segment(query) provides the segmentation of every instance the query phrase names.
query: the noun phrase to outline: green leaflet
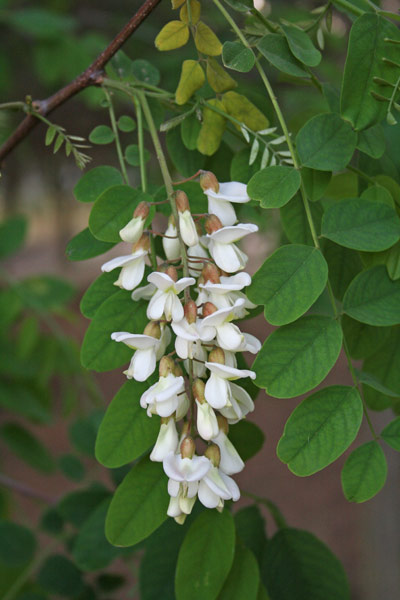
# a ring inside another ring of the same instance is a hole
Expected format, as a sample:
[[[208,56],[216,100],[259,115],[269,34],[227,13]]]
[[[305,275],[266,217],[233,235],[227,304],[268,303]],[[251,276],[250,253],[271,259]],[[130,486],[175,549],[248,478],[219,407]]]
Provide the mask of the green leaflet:
[[[305,188],[306,193],[309,198],[312,202],[318,201],[323,195],[326,189],[330,182],[332,176],[331,172],[317,170],[304,167],[301,170],[301,175]]]
[[[105,125],[98,125],[90,132],[89,137],[89,141],[94,144],[101,145],[106,145],[114,141],[115,135],[113,131],[109,126]]]
[[[234,517],[237,535],[240,540],[250,549],[260,563],[262,556],[265,544],[267,540],[266,535],[266,524],[258,506],[254,504],[240,509],[235,513]]]
[[[231,569],[220,593],[217,600],[242,600],[246,597],[246,600],[257,600],[260,577],[257,561],[253,553],[247,547],[237,542],[235,551],[234,560]]]
[[[107,242],[121,242],[119,231],[132,219],[133,213],[137,205],[142,201],[149,202],[153,199],[149,195],[125,185],[117,185],[108,189],[99,196],[94,205],[89,218],[89,227],[91,232],[97,239]]]
[[[301,476],[308,476],[324,468],[338,458],[349,446],[354,440],[361,424],[363,413],[362,401],[358,392],[355,388],[337,385],[328,387],[313,394],[300,403],[289,417],[277,448],[278,457],[283,461],[294,474]]]
[[[27,233],[27,221],[25,217],[21,216],[16,216],[8,219],[0,224],[0,260],[16,252],[23,244]]]
[[[257,48],[266,59],[275,67],[282,72],[295,77],[305,77],[309,78],[310,74],[297,58],[294,57],[289,48],[286,38],[280,34],[271,34],[269,33],[262,38],[257,44]]]
[[[113,285],[116,279],[115,272],[103,272],[97,279],[95,279],[86,291],[83,296],[80,303],[80,310],[85,317],[92,319],[101,305],[112,295],[118,293],[119,288]]]
[[[55,465],[52,456],[45,446],[29,431],[16,423],[4,423],[0,428],[0,436],[10,449],[14,453],[25,462],[34,468],[45,473],[50,473],[54,471]]]
[[[397,27],[385,18],[373,13],[369,13],[361,16],[354,22],[350,34],[348,50],[341,91],[341,113],[344,118],[350,121],[356,130],[361,130],[380,122],[384,116],[387,108],[387,103],[379,101],[370,94],[373,92],[385,97],[390,97],[391,88],[382,86],[373,80],[377,77],[395,83],[399,75],[399,70],[381,60],[385,58],[398,62],[398,46],[385,42],[385,38],[400,40],[400,35]]]
[[[35,553],[37,542],[31,531],[27,528],[16,523],[2,519],[0,522],[0,562],[8,566],[8,568],[26,564],[31,561]]]
[[[392,421],[382,430],[381,435],[382,439],[392,448],[397,451],[400,451],[400,417],[397,417]]]
[[[255,63],[255,56],[252,50],[244,46],[241,42],[237,41],[231,42],[229,41],[224,43],[222,50],[222,59],[225,67],[241,72],[249,72],[253,67]]]
[[[196,150],[188,150],[182,142],[179,128],[173,128],[168,131],[166,137],[166,142],[168,153],[173,164],[179,173],[180,173],[185,177],[191,177],[198,169],[202,169],[204,167],[205,157]]]
[[[301,179],[299,172],[292,167],[282,166],[271,166],[258,171],[250,180],[248,184],[248,194],[254,200],[260,201],[262,208],[277,208],[283,206],[293,197],[300,187]]]
[[[106,467],[113,468],[122,466],[138,458],[155,443],[160,427],[160,419],[156,416],[149,418],[146,412],[139,404],[141,396],[155,380],[153,376],[148,382],[128,381],[122,386],[109,405],[98,432],[95,451],[97,460]]]
[[[339,244],[356,250],[372,252],[378,252],[391,247],[400,239],[400,221],[394,209],[386,204],[363,198],[344,199],[333,205],[324,213],[322,221],[322,235]]]
[[[81,362],[85,368],[103,372],[122,366],[129,361],[133,353],[125,344],[116,342],[111,339],[111,334],[115,331],[142,331],[146,322],[146,311],[147,305],[144,301],[134,302],[126,290],[121,290],[101,304],[87,330],[83,342],[81,350]]]
[[[94,237],[88,228],[86,228],[71,239],[68,244],[65,252],[68,259],[72,261],[77,261],[86,260],[102,254],[106,252],[115,246],[115,242],[104,242],[99,240]]]
[[[111,493],[103,486],[96,482],[90,486],[68,494],[64,496],[56,507],[58,515],[78,529],[80,529],[96,508],[106,499],[110,497]]]
[[[395,325],[400,323],[400,281],[392,281],[388,275],[385,266],[378,265],[359,273],[351,283],[346,292],[343,299],[343,309],[346,314],[357,320],[370,325],[383,326]]]
[[[265,305],[265,317],[272,325],[284,325],[296,320],[308,310],[320,295],[325,287],[328,275],[328,267],[324,258],[320,251],[310,246],[294,244],[278,248],[264,263],[253,277],[251,285],[248,289],[248,297],[255,303]]]
[[[308,167],[323,171],[339,171],[345,168],[349,162],[354,152],[357,141],[357,136],[348,122],[343,120],[340,116],[334,113],[325,113],[314,116],[302,126],[296,138],[296,143],[297,149],[302,166]]]
[[[323,248],[323,252],[329,268],[329,277],[335,297],[342,300],[347,288],[356,275],[362,270],[362,263],[359,255],[356,251],[351,250],[327,240]]]
[[[350,591],[345,572],[340,562],[324,544],[309,532],[290,528],[285,528],[278,531],[266,546],[262,569],[262,578],[270,595],[272,600],[333,600],[350,600]]]
[[[304,64],[310,67],[315,67],[321,62],[321,53],[316,49],[308,35],[301,29],[293,25],[281,23],[281,26],[287,40],[290,49],[294,56]]]
[[[374,327],[357,321],[343,314],[342,321],[342,327],[349,351],[352,358],[357,359],[367,358],[375,353],[388,340],[390,333],[390,328],[384,327]]]
[[[375,159],[381,158],[385,151],[386,145],[384,131],[381,124],[378,124],[367,129],[360,131],[358,137],[357,148],[362,152]]]
[[[117,489],[114,495],[107,515],[105,528],[106,536],[109,542],[117,546],[132,546],[145,539],[154,531],[168,518],[166,512],[168,507],[169,499],[167,488],[167,478],[160,463],[151,462],[148,458],[144,458],[132,468]]]
[[[306,244],[314,247],[314,243],[307,218],[302,199],[298,193],[286,205],[280,208],[280,213],[282,225],[285,233],[290,242],[294,244]],[[323,211],[320,203],[311,203],[310,208],[317,231],[319,234]]]
[[[68,596],[77,596],[84,590],[82,574],[72,561],[61,554],[53,554],[44,561],[38,574],[38,581],[40,585],[45,591],[55,595]]]
[[[387,474],[387,464],[385,456],[379,444],[375,441],[370,441],[359,447],[350,454],[343,467],[341,475],[342,486],[345,497],[350,501],[359,503],[367,501],[378,493],[385,483]]]
[[[382,347],[377,346],[376,352],[366,359],[363,366],[363,370],[370,375],[374,377],[384,386],[390,390],[392,390],[400,397],[400,333],[398,327],[389,331]],[[369,392],[367,398],[373,396]]]
[[[176,600],[213,600],[217,598],[229,573],[234,560],[235,546],[235,530],[233,518],[228,510],[224,509],[222,513],[214,510],[207,510],[198,516],[189,529],[180,549],[176,571],[175,586]]]
[[[83,175],[75,186],[74,193],[76,199],[81,202],[95,202],[97,199],[104,191],[113,186],[123,184],[123,179],[120,171],[110,166],[99,166],[88,171]]]
[[[246,420],[242,420],[230,428],[228,436],[244,462],[246,461],[258,453],[261,449],[264,443],[265,437],[261,429],[255,424]]]
[[[323,380],[335,363],[340,351],[342,340],[342,332],[338,323],[329,317],[321,316],[305,316],[293,323],[284,326],[273,332],[266,340],[253,365],[253,370],[257,372],[256,384],[260,387],[265,388],[268,394],[278,398],[290,398],[309,391]]]

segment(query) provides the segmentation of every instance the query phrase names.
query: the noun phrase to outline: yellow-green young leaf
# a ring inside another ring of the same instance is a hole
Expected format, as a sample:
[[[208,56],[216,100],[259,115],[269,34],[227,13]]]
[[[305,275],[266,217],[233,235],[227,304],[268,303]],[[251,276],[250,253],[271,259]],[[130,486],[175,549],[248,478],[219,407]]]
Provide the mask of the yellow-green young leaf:
[[[172,9],[176,9],[183,5],[186,1],[187,0],[171,0],[172,8]]]
[[[200,153],[209,156],[213,155],[219,148],[225,129],[226,121],[224,117],[210,108],[205,107],[203,111],[203,122],[197,141],[197,148]],[[223,103],[216,99],[211,99],[207,103],[222,110],[224,109]]]
[[[236,82],[220,64],[213,58],[208,58],[207,64],[207,68],[206,73],[208,82],[211,87],[216,93],[220,93],[225,92],[234,88],[238,85]]]
[[[181,21],[187,24],[196,25],[200,19],[201,9],[201,3],[197,0],[190,0],[190,11],[191,23],[189,23],[189,16],[188,12],[187,3],[185,2],[180,11],[180,17]]]
[[[207,25],[200,21],[196,27],[195,39],[194,39],[197,50],[208,56],[219,56],[222,52],[222,44],[214,33]]]
[[[189,29],[187,25],[181,21],[174,20],[166,24],[158,34],[155,40],[155,45],[159,51],[167,51],[182,47],[186,44],[189,38]]]
[[[233,91],[229,91],[223,95],[223,104],[227,113],[239,121],[243,123],[250,129],[257,131],[265,129],[269,126],[269,122],[266,116],[251,102],[244,96]],[[240,130],[239,126],[236,127]]]
[[[186,103],[195,92],[202,87],[205,81],[204,71],[198,61],[192,60],[185,60],[182,65],[182,70],[178,86],[176,92],[175,97],[177,105],[182,105]]]

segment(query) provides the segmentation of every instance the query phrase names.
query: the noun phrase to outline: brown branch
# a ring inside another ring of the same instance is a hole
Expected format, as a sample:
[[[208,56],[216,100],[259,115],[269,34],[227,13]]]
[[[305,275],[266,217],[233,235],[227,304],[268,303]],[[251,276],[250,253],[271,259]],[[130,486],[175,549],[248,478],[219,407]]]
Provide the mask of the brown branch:
[[[162,0],[146,0],[135,14],[101,54],[100,54],[90,66],[67,85],[48,98],[43,100],[34,101],[32,105],[35,110],[45,117],[76,94],[89,86],[101,84],[102,80],[104,67],[122,46],[125,42],[151,13]],[[28,114],[13,133],[0,148],[0,166],[5,158],[28,134],[40,121],[34,115]]]

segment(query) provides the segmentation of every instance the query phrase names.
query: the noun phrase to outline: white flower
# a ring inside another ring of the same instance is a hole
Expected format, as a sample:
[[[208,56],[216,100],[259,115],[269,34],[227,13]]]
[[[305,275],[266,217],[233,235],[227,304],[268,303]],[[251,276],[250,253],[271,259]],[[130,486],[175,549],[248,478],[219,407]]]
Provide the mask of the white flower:
[[[178,494],[178,487],[176,483],[196,484],[201,480],[211,467],[211,462],[204,456],[200,456],[193,455],[192,458],[186,457],[182,458],[181,454],[170,452],[165,458],[163,462],[163,467],[165,472],[172,482],[169,482],[168,489],[170,495],[175,496]],[[188,485],[189,491],[189,497],[193,497],[197,491],[197,485]]]
[[[216,437],[212,439],[213,443],[217,444],[220,450],[220,461],[219,468],[228,475],[234,474],[242,471],[244,467],[244,463],[237,451],[222,429],[220,429]]]
[[[254,403],[247,391],[240,386],[232,382],[228,382],[230,390],[230,406],[228,405],[220,409],[221,414],[227,419],[229,424],[234,424],[236,423],[246,416],[246,414],[254,410]]]
[[[202,439],[206,440],[210,440],[218,435],[219,429],[217,419],[214,411],[212,407],[206,402],[200,403],[197,399],[195,400],[197,407],[197,429]]]
[[[243,333],[244,339],[242,345],[236,350],[239,352],[250,352],[253,354],[257,354],[261,348],[261,343],[256,337],[251,334],[247,333]]]
[[[200,482],[198,490],[198,497],[201,503],[208,508],[218,508],[222,509],[225,500],[231,499],[237,501],[240,497],[240,491],[235,481],[216,466],[212,466]]]
[[[208,200],[208,213],[217,215],[224,226],[234,225],[237,220],[234,208],[231,203],[247,203],[250,199],[247,193],[247,187],[245,184],[238,182],[226,182],[219,184],[219,191],[215,192],[212,188],[204,190],[204,192],[207,196]]]
[[[220,309],[209,315],[204,318],[199,325],[201,335],[203,331],[208,333],[208,329],[214,329],[218,345],[225,350],[236,351],[245,343],[245,339],[244,335],[237,326],[231,322],[242,308],[244,304],[244,299],[237,299],[234,305],[229,307]],[[213,338],[209,337],[210,341]]]
[[[193,377],[204,377],[206,373],[206,369],[204,364],[207,358],[207,353],[204,347],[202,345],[200,340],[193,342],[192,348],[193,362]],[[189,361],[186,359],[184,363],[185,368],[188,374],[189,372]]]
[[[150,335],[140,334],[132,334],[128,332],[115,332],[111,334],[111,338],[115,341],[124,343],[129,347],[136,350],[131,360],[129,367],[124,373],[128,379],[134,379],[137,381],[146,381],[154,371],[156,366],[156,361],[160,359],[164,353],[166,348],[170,341],[171,335],[169,328],[166,327],[162,329],[161,337],[157,338]]]
[[[168,225],[164,235],[169,237],[162,237],[162,243],[164,251],[168,260],[172,260],[180,258],[180,244],[177,229],[174,221],[171,218]]]
[[[177,377],[171,373],[166,376],[160,376],[159,380],[143,393],[140,400],[140,404],[143,408],[147,408],[147,415],[157,414],[162,417],[169,417],[176,411],[179,405],[179,398],[178,394],[184,392],[185,386],[184,379],[181,375]]]
[[[165,273],[157,272],[153,272],[147,278],[149,282],[154,284],[158,289],[151,299],[147,309],[147,315],[149,319],[155,320],[159,320],[164,314],[167,321],[173,320],[178,321],[182,320],[184,313],[183,308],[178,296],[185,288],[195,283],[195,279],[190,277],[185,277],[175,282],[170,276]]]
[[[133,301],[137,301],[141,299],[148,300],[152,299],[151,298],[154,294],[157,288],[154,284],[150,283],[146,285],[136,289],[132,292],[131,297]]]
[[[204,262],[192,260],[189,259],[200,259],[204,258],[206,259],[210,257],[207,251],[200,242],[195,245],[188,248],[187,253],[189,260],[189,271],[190,275],[194,277],[198,277],[199,271],[193,269],[200,269],[204,266]]]
[[[247,296],[239,290],[251,284],[251,278],[249,274],[242,272],[229,277],[221,276],[219,284],[208,281],[204,284],[199,283],[199,288],[207,292],[208,296],[208,300],[212,302],[218,309],[233,306],[238,298],[242,299],[244,302],[241,310],[236,313],[237,318],[242,318],[248,314],[246,308],[254,308],[257,306],[248,300]]]
[[[235,246],[234,242],[238,241],[247,235],[254,232],[258,231],[258,227],[253,224],[239,224],[235,226],[229,226],[223,227],[203,237],[205,244],[208,245],[208,249],[217,266],[227,273],[233,273],[244,268],[248,259],[247,255]]]
[[[138,286],[142,280],[144,274],[145,264],[145,258],[148,253],[146,250],[140,249],[131,254],[114,258],[102,265],[101,270],[104,272],[109,272],[118,267],[122,267],[121,271],[118,278],[113,284],[127,290],[132,290]]]
[[[205,366],[211,371],[211,375],[205,386],[205,397],[207,401],[213,408],[222,410],[226,406],[230,407],[232,404],[232,394],[231,385],[229,380],[235,380],[241,378],[249,377],[255,379],[256,375],[255,372],[246,369],[242,370],[218,363],[210,362],[206,362]]]
[[[199,242],[199,240],[197,232],[196,227],[189,209],[182,212],[178,211],[179,223],[179,229],[181,237],[183,241],[187,246],[191,247],[197,245]]]
[[[150,455],[150,460],[157,462],[162,462],[167,455],[171,452],[175,453],[178,447],[179,441],[174,419],[170,418],[166,423],[162,423],[159,432],[156,443]]]
[[[118,232],[122,240],[129,243],[134,244],[139,240],[143,233],[145,221],[142,217],[133,217],[125,227]]]
[[[215,331],[213,327],[202,326],[202,320],[198,319],[193,323],[189,323],[185,317],[181,320],[172,322],[171,327],[176,335],[175,346],[176,351],[179,357],[185,359],[189,358],[193,360],[193,347],[195,342],[199,340],[204,342],[211,341],[215,335]]]

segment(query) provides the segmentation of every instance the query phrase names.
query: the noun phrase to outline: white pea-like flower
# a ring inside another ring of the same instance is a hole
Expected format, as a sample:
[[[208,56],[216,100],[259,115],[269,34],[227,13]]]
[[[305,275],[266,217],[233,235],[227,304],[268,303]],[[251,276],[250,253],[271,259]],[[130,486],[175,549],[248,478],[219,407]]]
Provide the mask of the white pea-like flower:
[[[245,417],[248,413],[254,411],[254,403],[248,392],[242,387],[236,384],[232,381],[228,381],[229,391],[230,405],[221,408],[220,412],[227,420],[229,424],[235,424]]]
[[[215,214],[224,226],[234,225],[237,220],[236,214],[232,203],[246,203],[250,201],[250,198],[247,193],[247,188],[246,184],[234,181],[221,183],[220,182],[218,192],[211,188],[205,189],[204,192],[207,196],[208,200],[208,210],[209,214]]]
[[[179,403],[179,394],[183,393],[185,389],[185,384],[183,376],[176,376],[172,373],[169,373],[165,376],[160,376],[159,380],[143,393],[140,400],[140,405],[147,410],[147,415],[157,414],[162,417],[169,417],[178,409]]]
[[[174,218],[171,216],[168,223],[168,226],[165,232],[165,235],[162,239],[162,243],[164,251],[168,260],[174,260],[180,258],[180,244],[177,230]]]
[[[101,270],[104,272],[109,272],[121,266],[122,268],[118,278],[113,284],[127,290],[134,290],[141,282],[143,278],[145,267],[145,259],[148,254],[148,250],[140,249],[132,253],[132,254],[120,256],[112,259],[102,265]]]
[[[214,331],[218,345],[225,350],[232,351],[237,351],[245,342],[244,334],[240,330],[232,321],[241,310],[244,304],[244,299],[237,299],[233,306],[217,310],[211,314],[207,315],[199,324],[200,334],[207,332],[211,329]],[[211,336],[209,339],[213,339]]]
[[[205,367],[211,371],[211,374],[205,385],[205,397],[207,401],[213,408],[221,410],[225,407],[232,405],[232,398],[231,381],[248,377],[255,380],[256,372],[245,369],[241,370],[236,368],[230,367],[226,365],[214,362],[206,362]]]
[[[196,398],[197,414],[197,429],[202,439],[206,440],[210,440],[214,438],[218,435],[219,430],[217,418],[213,409],[207,402],[200,403]]]
[[[215,466],[212,466],[200,482],[198,490],[198,497],[201,503],[208,508],[215,508],[222,509],[224,505],[224,501],[232,499],[233,501],[237,501],[240,497],[240,491],[238,486],[234,480],[226,474],[219,468]]]
[[[184,315],[183,307],[178,296],[185,288],[195,283],[195,279],[191,277],[185,277],[176,281],[170,277],[167,273],[153,272],[147,278],[149,282],[154,284],[158,288],[149,303],[147,310],[147,315],[149,319],[158,320],[164,315],[166,320],[181,321]]]
[[[221,276],[219,282],[215,283],[208,281],[199,284],[199,288],[203,291],[207,293],[207,299],[215,305],[218,309],[233,306],[238,298],[244,301],[240,311],[236,313],[237,318],[242,318],[248,314],[247,309],[255,309],[257,305],[253,304],[241,290],[245,287],[250,285],[251,281],[251,277],[248,273],[242,272],[229,277]]]
[[[220,462],[219,467],[225,474],[230,475],[237,473],[243,470],[244,466],[244,463],[234,446],[227,436],[225,432],[220,428],[217,435],[211,440],[219,447],[220,453]]]
[[[167,419],[162,419],[160,430],[154,447],[150,455],[150,460],[157,462],[162,462],[166,456],[172,452],[175,453],[178,447],[179,440],[174,418]]]
[[[211,233],[207,233],[203,238],[204,242],[208,247],[209,252],[219,268],[228,273],[232,273],[244,269],[248,259],[247,255],[236,246],[235,243],[251,233],[258,231],[258,226],[254,224],[238,224],[238,225],[222,227]]]

